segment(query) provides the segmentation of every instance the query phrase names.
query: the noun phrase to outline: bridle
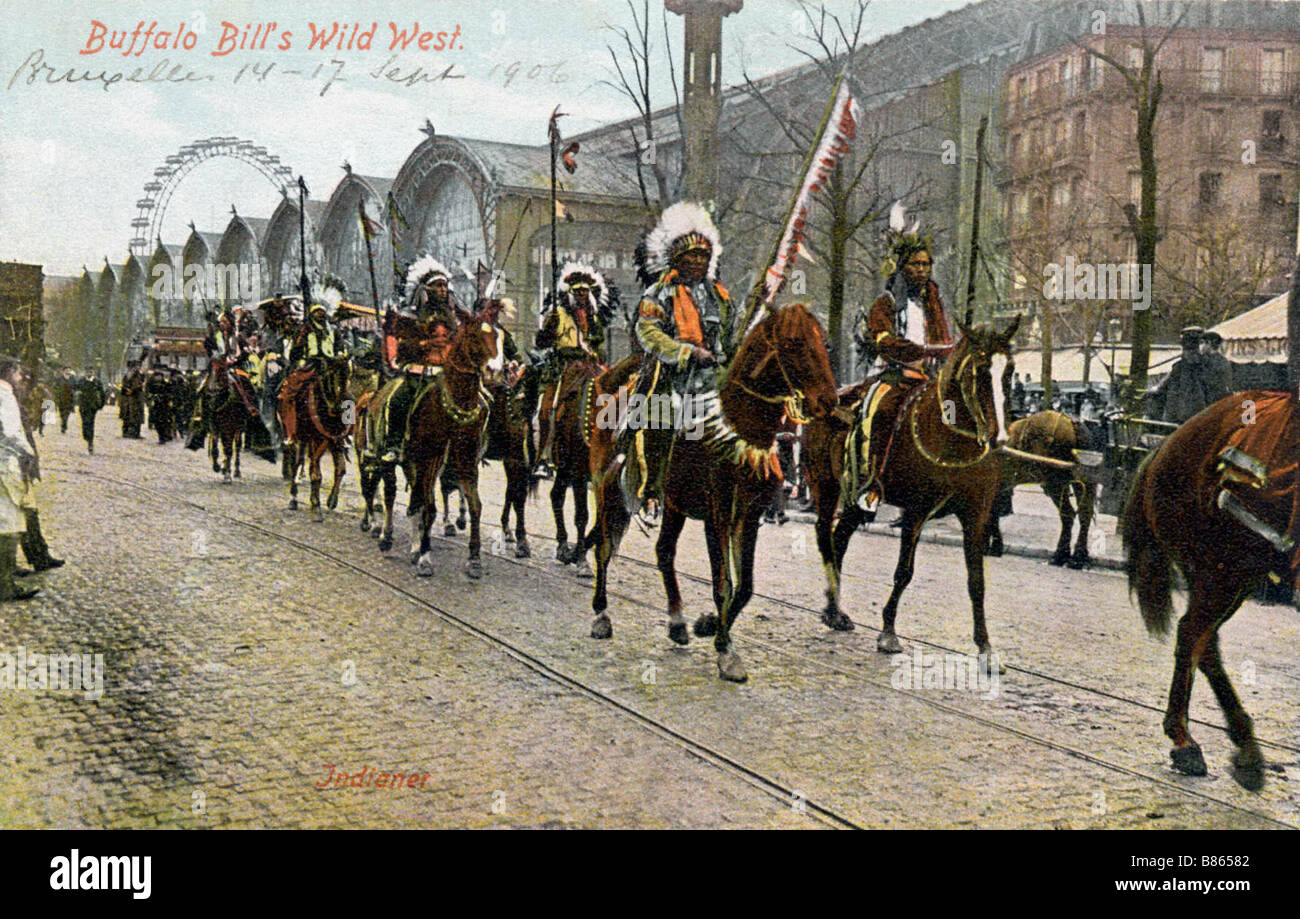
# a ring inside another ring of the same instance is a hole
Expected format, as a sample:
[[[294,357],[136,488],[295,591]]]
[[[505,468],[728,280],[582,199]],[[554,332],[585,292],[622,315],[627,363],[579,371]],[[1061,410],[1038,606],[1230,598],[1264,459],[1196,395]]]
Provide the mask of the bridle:
[[[805,412],[806,398],[802,387],[795,386],[781,358],[779,345],[774,339],[769,328],[763,331],[763,343],[767,349],[765,354],[749,373],[750,378],[757,377],[774,357],[789,394],[776,396],[761,393],[744,384],[739,378],[728,377],[728,381],[735,385],[743,392],[750,396],[768,404],[785,404],[785,412],[795,424],[808,424],[812,422]]]
[[[919,426],[919,411],[913,410],[910,425],[913,443],[920,454],[933,465],[946,469],[965,468],[981,463],[992,450],[992,437],[977,391],[980,370],[973,364],[974,354],[968,351],[952,371],[942,368],[934,385],[936,400],[940,405],[940,421],[947,429],[958,435],[975,441],[981,448],[979,455],[969,460],[946,461],[930,452],[921,441]],[[942,410],[943,398],[954,376],[957,380],[962,400],[975,422],[976,431],[966,430],[949,421]]]

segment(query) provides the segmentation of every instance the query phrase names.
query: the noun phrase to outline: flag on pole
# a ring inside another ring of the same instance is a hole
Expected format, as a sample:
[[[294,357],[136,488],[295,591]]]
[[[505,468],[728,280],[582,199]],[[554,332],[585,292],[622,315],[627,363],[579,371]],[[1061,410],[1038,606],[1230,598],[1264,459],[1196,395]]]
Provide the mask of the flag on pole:
[[[768,268],[763,283],[763,305],[770,305],[784,285],[791,267],[799,256],[809,257],[803,245],[812,195],[823,186],[836,166],[850,150],[861,116],[861,108],[851,93],[847,82],[841,77],[838,81],[832,105],[823,123],[803,178],[785,223],[774,261]]]

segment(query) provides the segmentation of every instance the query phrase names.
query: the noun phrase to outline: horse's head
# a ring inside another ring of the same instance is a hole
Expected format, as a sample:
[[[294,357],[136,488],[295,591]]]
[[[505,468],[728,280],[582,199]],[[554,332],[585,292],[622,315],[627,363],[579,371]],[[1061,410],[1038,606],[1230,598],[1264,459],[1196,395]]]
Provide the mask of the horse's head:
[[[783,397],[791,420],[807,424],[809,411],[813,417],[823,417],[835,409],[837,402],[836,384],[830,365],[825,331],[805,303],[794,303],[771,309],[742,343],[732,364],[730,378],[763,396]]]
[[[457,368],[467,371],[480,371],[500,353],[497,329],[480,314],[473,314],[462,318],[452,346],[453,361]]]
[[[998,419],[991,377],[991,367],[995,356],[1000,355],[1010,358],[1012,351],[1011,343],[1022,319],[1019,313],[1002,332],[981,327],[968,328],[958,320],[956,324],[964,336],[939,371],[937,389],[943,410],[942,419],[949,428],[959,429],[961,423],[971,423],[974,428],[973,433],[979,444],[985,444],[998,437]],[[947,410],[950,404],[956,411]]]

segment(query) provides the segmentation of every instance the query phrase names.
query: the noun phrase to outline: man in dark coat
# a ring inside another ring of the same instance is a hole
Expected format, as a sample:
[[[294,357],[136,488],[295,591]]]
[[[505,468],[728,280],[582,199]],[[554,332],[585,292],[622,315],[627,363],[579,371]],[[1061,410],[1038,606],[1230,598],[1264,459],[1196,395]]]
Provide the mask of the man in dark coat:
[[[1188,326],[1181,331],[1182,356],[1173,366],[1168,376],[1155,391],[1158,406],[1162,405],[1161,416],[1166,423],[1181,424],[1197,414],[1209,404],[1204,381],[1204,364],[1199,349],[1204,330],[1197,326]]]
[[[1202,338],[1201,355],[1204,367],[1203,376],[1207,405],[1229,395],[1235,391],[1232,375],[1231,363],[1219,350],[1222,343],[1222,335],[1213,331],[1207,331]]]
[[[95,417],[105,404],[106,400],[105,390],[94,368],[89,368],[77,391],[77,405],[81,420],[83,438],[86,442],[89,453],[93,454]]]

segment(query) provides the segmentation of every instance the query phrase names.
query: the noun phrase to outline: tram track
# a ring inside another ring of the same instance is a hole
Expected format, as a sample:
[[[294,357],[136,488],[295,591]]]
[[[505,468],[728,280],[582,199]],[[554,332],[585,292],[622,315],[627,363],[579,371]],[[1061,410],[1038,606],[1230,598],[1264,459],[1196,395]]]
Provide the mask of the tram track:
[[[427,609],[444,621],[504,651],[507,655],[545,678],[615,710],[697,758],[752,785],[787,805],[801,792],[680,731],[559,670],[502,637],[432,603],[407,588],[326,549],[214,509],[199,502],[170,495],[134,482],[82,469],[51,467],[144,492],[157,500],[185,506],[303,550],[352,571]],[[1179,795],[1194,798],[1284,828],[1300,828],[1296,824],[1180,784],[918,693],[898,689],[833,663],[747,635],[736,640],[775,655],[832,672],[887,693],[896,693],[964,722],[1012,736],[1103,769],[1147,783]],[[1008,665],[1008,669],[1046,682],[1163,714],[1161,709],[1128,697],[1056,677],[1032,668]],[[589,582],[576,581],[568,570],[495,553],[491,557],[522,569],[534,571],[566,585],[589,587]],[[831,827],[862,828],[852,818],[810,800],[805,802],[809,814]],[[755,591],[753,597],[794,611],[820,616],[820,610],[783,598]],[[611,588],[610,596],[657,614],[663,614],[659,605]],[[621,553],[618,560],[659,575],[656,564]],[[679,577],[712,589],[710,579],[678,569]],[[1299,754],[1300,749],[1287,744],[1260,739],[1261,746]],[[906,638],[914,643],[950,653],[961,653],[931,640]],[[824,687],[825,696],[850,706],[862,703]],[[528,530],[529,538],[553,544],[554,538]],[[463,543],[433,534],[434,541],[463,547]],[[1195,723],[1226,733],[1224,727],[1197,719]],[[483,501],[485,513],[492,505],[499,513],[500,503]],[[157,459],[145,458],[147,462],[172,466]],[[857,622],[870,632],[879,630]]]

